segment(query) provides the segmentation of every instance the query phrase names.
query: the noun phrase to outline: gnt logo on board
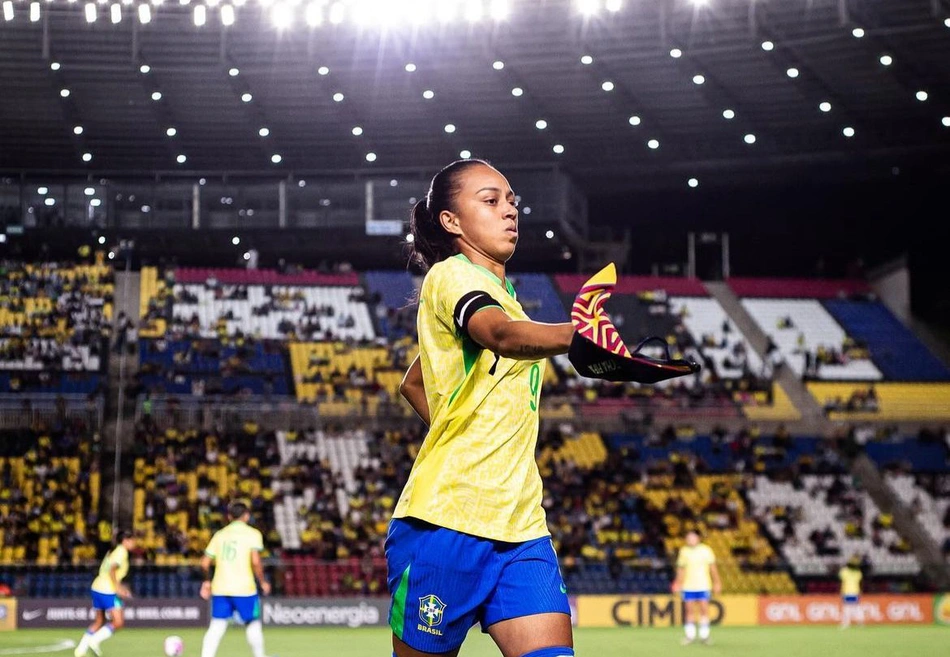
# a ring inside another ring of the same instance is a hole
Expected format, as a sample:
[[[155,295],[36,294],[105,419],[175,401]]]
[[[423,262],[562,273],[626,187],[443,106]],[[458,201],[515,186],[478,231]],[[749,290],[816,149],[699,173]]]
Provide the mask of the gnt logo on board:
[[[425,632],[436,635],[441,636],[442,632],[434,628],[441,624],[446,606],[437,596],[430,594],[419,599],[420,605],[419,614],[423,624],[418,624],[418,629]]]

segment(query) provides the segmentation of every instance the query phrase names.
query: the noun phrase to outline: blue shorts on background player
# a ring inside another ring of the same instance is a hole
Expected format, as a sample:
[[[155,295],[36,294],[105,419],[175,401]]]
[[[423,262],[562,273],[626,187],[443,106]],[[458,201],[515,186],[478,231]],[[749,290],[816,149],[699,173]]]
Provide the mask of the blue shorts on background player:
[[[711,598],[711,593],[708,589],[703,591],[682,591],[682,599],[685,601],[709,601]]]
[[[103,558],[97,575],[90,587],[90,593],[95,614],[93,621],[88,627],[73,651],[74,657],[85,657],[90,651],[97,655],[101,655],[101,644],[124,627],[124,616],[121,596],[127,597],[132,595],[122,582],[129,570],[129,552],[136,546],[136,538],[131,531],[119,531],[116,537],[116,545]]]
[[[106,612],[122,606],[121,601],[115,593],[103,593],[93,590],[91,591],[92,605],[95,610],[100,610]]]
[[[211,599],[212,607],[212,618],[228,620],[236,615],[245,625],[261,618],[260,596],[256,595],[248,596],[224,596],[212,595]]]

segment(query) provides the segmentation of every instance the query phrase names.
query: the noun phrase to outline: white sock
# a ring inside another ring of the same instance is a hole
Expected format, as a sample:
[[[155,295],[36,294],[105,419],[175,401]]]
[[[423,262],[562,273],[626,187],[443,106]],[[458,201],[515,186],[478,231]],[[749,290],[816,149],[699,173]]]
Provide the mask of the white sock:
[[[94,634],[87,629],[87,630],[83,635],[77,647],[77,652],[85,652],[88,647],[93,635]]]
[[[108,639],[114,634],[114,630],[112,624],[110,623],[105,625],[97,631],[95,633],[90,639],[91,643],[97,646],[101,645],[101,643]]]
[[[699,632],[699,637],[701,640],[705,640],[709,638],[710,634],[710,626],[709,619],[705,617],[700,619]]]
[[[203,639],[202,646],[201,657],[215,657],[218,648],[227,630],[228,625],[228,621],[224,619],[212,619],[206,632]]]
[[[259,620],[255,620],[246,625],[246,638],[252,652],[253,657],[265,657],[264,646],[264,640],[262,628],[262,622]]]
[[[687,622],[684,627],[686,638],[691,641],[695,639],[697,631],[696,624],[692,622]]]

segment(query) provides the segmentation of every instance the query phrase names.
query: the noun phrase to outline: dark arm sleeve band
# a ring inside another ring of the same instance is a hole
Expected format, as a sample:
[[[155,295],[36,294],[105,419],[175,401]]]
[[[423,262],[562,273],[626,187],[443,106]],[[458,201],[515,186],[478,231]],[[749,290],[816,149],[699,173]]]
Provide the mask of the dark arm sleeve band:
[[[501,308],[501,304],[494,299],[486,292],[477,290],[468,293],[461,297],[456,306],[453,316],[456,329],[464,335],[470,337],[468,333],[468,325],[471,318],[480,310],[490,307],[497,307]]]

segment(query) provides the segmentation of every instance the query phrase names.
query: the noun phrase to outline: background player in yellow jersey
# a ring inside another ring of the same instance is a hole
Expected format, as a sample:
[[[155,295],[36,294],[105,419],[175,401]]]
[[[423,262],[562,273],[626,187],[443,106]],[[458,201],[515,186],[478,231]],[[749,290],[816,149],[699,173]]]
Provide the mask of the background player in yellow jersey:
[[[82,657],[90,651],[101,656],[101,644],[124,627],[124,620],[121,599],[131,597],[131,593],[122,582],[129,570],[129,551],[135,548],[135,537],[131,532],[122,531],[117,534],[115,547],[103,558],[98,574],[91,586],[91,595],[96,618],[88,628],[74,651],[75,657]]]
[[[681,592],[686,608],[686,616],[684,627],[686,636],[683,643],[688,644],[694,642],[697,637],[697,621],[699,639],[704,643],[710,643],[709,602],[711,598],[710,592],[717,595],[721,592],[721,582],[717,568],[715,555],[709,546],[701,542],[699,533],[695,530],[690,530],[685,537],[686,544],[680,549],[676,565],[676,577],[672,587],[674,593]]]
[[[861,582],[863,577],[860,558],[854,557],[839,570],[838,576],[841,583],[842,608],[841,617],[841,629],[846,628],[850,626],[852,618],[858,622],[863,624],[863,614],[860,607]]]
[[[535,460],[540,392],[546,357],[568,352],[574,332],[572,325],[533,323],[524,312],[504,271],[519,239],[517,202],[506,177],[481,160],[460,160],[435,175],[426,197],[414,207],[411,219],[413,257],[427,272],[421,289],[417,322],[420,354],[404,378],[400,391],[430,428],[394,512],[386,543],[394,653],[398,657],[456,655],[469,629],[478,622],[507,657],[560,657],[574,655],[569,605],[542,507],[542,483]]]
[[[249,506],[237,500],[229,505],[228,512],[231,522],[212,536],[201,562],[205,577],[200,593],[201,597],[206,600],[210,599],[212,606],[212,619],[203,640],[201,657],[214,657],[227,629],[229,621],[236,613],[246,626],[246,638],[254,657],[265,657],[260,600],[255,580],[260,583],[261,591],[267,596],[272,588],[264,576],[260,553],[263,549],[263,538],[261,532],[248,524],[251,517]],[[214,568],[213,580],[209,577],[212,564]]]

